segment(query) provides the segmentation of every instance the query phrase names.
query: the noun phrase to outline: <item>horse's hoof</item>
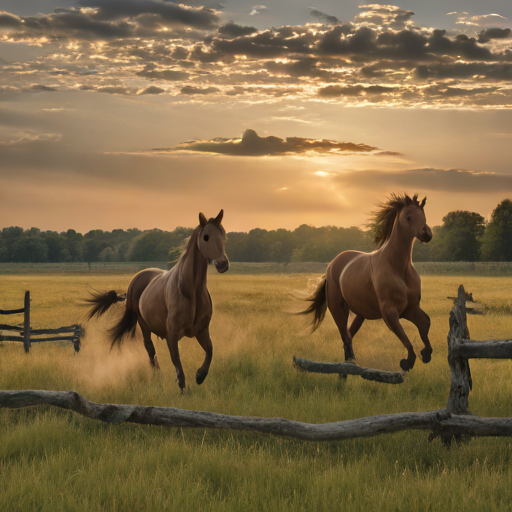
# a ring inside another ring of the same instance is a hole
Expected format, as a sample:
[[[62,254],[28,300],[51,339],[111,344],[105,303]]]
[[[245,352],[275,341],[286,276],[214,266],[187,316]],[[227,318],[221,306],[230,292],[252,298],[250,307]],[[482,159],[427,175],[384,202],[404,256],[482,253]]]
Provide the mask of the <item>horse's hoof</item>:
[[[204,381],[207,375],[207,374],[202,375],[202,374],[199,373],[199,370],[196,375],[196,383],[199,385],[201,385]]]
[[[415,360],[414,358],[411,362],[409,359],[402,359],[400,362],[400,366],[402,370],[406,372],[412,369],[414,365]]]
[[[429,363],[431,360],[432,349],[429,349],[425,348],[420,351],[422,361],[424,364]]]

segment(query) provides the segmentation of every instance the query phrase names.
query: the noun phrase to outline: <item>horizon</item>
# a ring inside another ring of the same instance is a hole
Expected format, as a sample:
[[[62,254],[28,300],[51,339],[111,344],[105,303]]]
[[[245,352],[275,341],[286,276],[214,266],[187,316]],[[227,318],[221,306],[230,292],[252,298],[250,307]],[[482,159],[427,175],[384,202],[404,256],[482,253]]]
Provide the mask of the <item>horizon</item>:
[[[193,224],[201,210],[210,218],[223,207],[228,231],[292,229],[300,225],[363,227],[369,212],[393,191],[427,196],[427,222],[435,227],[450,210],[474,210],[487,219],[501,200],[512,197],[512,174],[509,145],[512,138],[512,4],[491,0],[483,7],[475,0],[424,3],[414,0],[391,4],[339,3],[323,0],[308,8],[309,1],[280,0],[267,6],[245,1],[186,1],[175,4],[167,1],[53,0],[19,2],[5,0],[0,18],[0,213],[4,224],[28,229],[38,224],[51,231],[74,229],[82,233],[97,229],[172,229]]]

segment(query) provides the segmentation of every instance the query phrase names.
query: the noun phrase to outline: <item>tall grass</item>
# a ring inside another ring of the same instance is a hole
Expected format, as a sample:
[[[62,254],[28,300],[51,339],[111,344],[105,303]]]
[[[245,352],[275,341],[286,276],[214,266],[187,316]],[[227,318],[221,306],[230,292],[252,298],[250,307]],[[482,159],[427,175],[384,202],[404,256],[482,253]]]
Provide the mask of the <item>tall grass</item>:
[[[0,410],[0,510],[82,511],[195,510],[259,511],[304,510],[418,511],[423,510],[511,510],[512,444],[508,439],[476,439],[447,451],[438,441],[428,444],[426,432],[406,432],[363,440],[321,443],[303,442],[248,433],[177,429],[121,424],[113,427],[47,406],[23,410]],[[287,290],[304,289],[312,275],[226,275],[208,277],[215,310],[211,328],[215,354],[210,373],[202,387],[195,384],[194,376],[205,355],[195,340],[183,339],[180,347],[188,388],[181,397],[165,342],[155,339],[162,372],[152,373],[140,339],[111,354],[105,347],[102,333],[108,321],[90,324],[80,353],[75,356],[72,347],[35,343],[27,357],[20,343],[0,343],[0,389],[75,389],[92,401],[171,406],[240,415],[277,416],[309,422],[337,421],[376,414],[444,408],[449,386],[446,339],[452,297],[461,282],[492,313],[468,318],[472,339],[510,338],[512,326],[510,291],[512,278],[454,277],[424,277],[422,306],[432,318],[431,339],[435,354],[429,366],[418,362],[401,386],[388,386],[351,377],[345,382],[334,376],[299,373],[292,367],[292,355],[327,361],[343,360],[338,331],[329,315],[319,330],[308,336],[301,318],[289,314],[298,307],[285,295]],[[126,290],[131,275],[34,275],[4,276],[0,284],[0,308],[19,308],[25,289],[31,289],[33,327],[56,327],[80,321],[85,309],[77,303],[92,288]],[[476,415],[512,416],[511,362],[507,361],[472,361],[473,388],[469,406]],[[381,321],[366,322],[355,339],[354,348],[359,365],[396,370],[406,350]],[[412,324],[403,323],[417,351],[423,346]]]

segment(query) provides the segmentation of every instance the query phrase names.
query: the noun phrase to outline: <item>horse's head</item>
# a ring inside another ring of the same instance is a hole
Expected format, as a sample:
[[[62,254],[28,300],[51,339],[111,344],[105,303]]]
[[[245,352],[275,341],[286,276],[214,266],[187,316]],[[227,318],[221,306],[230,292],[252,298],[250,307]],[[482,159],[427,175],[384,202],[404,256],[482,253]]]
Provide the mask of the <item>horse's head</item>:
[[[427,223],[424,208],[426,201],[426,197],[420,202],[417,201],[416,196],[411,200],[408,196],[405,197],[411,202],[404,207],[400,215],[400,220],[405,230],[420,241],[426,243],[430,242],[432,238],[432,232]]]
[[[198,237],[198,245],[199,249],[205,258],[213,261],[218,272],[223,273],[227,271],[229,267],[229,261],[225,253],[225,245],[226,233],[222,226],[223,210],[221,210],[215,219],[212,218],[207,220],[203,213],[199,213],[200,229]]]

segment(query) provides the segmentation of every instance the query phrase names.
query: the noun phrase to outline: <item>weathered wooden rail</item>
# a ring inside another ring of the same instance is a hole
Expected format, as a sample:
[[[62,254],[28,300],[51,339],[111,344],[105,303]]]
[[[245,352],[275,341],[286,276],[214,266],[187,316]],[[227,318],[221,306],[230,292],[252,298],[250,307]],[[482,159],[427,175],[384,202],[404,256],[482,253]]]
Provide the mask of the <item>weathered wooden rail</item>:
[[[293,356],[293,363],[300,370],[309,372],[318,373],[346,375],[356,375],[360,376],[364,379],[383,383],[396,384],[404,383],[403,373],[399,372],[387,371],[362,367],[354,363],[341,363],[337,362],[333,363],[315,362]]]
[[[183,410],[178,408],[93,403],[74,391],[42,391],[34,390],[12,391],[0,391],[0,408],[16,409],[30,406],[49,405],[73,411],[87,417],[109,423],[126,422],[184,428],[206,428],[251,431],[312,441],[324,441],[345,440],[413,429],[430,431],[429,441],[439,436],[447,446],[454,440],[466,436],[512,436],[512,418],[479,417],[471,414],[468,407],[468,396],[472,385],[468,358],[508,358],[512,356],[512,340],[492,340],[488,342],[470,341],[467,326],[464,291],[461,285],[456,303],[450,315],[450,330],[448,336],[448,360],[451,372],[451,385],[446,409],[423,412],[389,414],[323,424],[310,424],[279,418],[241,417],[202,411]]]
[[[25,352],[29,354],[31,344],[49,341],[60,341],[64,342],[68,341],[72,343],[75,351],[79,353],[81,340],[84,334],[83,330],[80,325],[76,324],[69,326],[52,329],[31,329],[30,324],[30,291],[25,291],[24,308],[13,310],[0,310],[0,315],[5,315],[24,314],[24,326],[22,327],[5,324],[0,324],[0,331],[5,331],[17,333],[17,335],[4,335],[0,334],[0,341],[8,341],[23,342]],[[69,333],[64,336],[52,336],[45,338],[35,338],[32,336],[61,334],[65,334]]]

